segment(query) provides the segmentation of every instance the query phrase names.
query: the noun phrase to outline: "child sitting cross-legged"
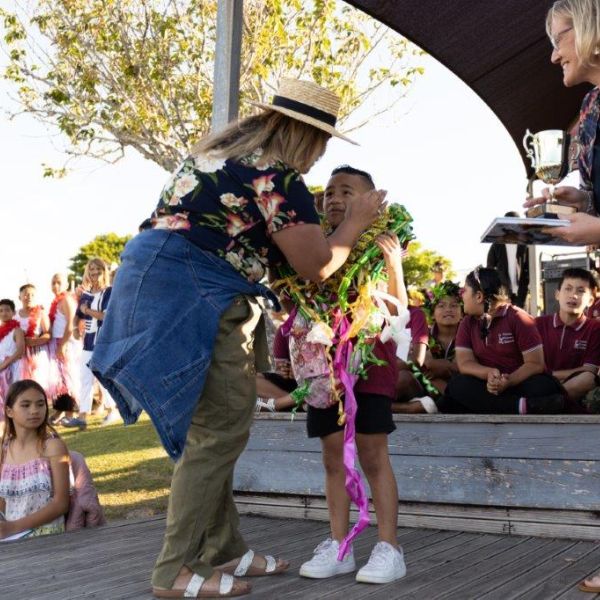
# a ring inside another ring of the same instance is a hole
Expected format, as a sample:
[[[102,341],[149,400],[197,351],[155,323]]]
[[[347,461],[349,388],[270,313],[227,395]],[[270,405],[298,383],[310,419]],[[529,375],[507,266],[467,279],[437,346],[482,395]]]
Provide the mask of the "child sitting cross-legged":
[[[423,306],[432,324],[429,334],[428,346],[423,366],[415,372],[415,378],[419,383],[423,392],[407,402],[397,403],[393,405],[394,412],[405,413],[414,413],[437,412],[437,408],[434,399],[439,398],[444,392],[448,382],[458,371],[455,359],[455,346],[457,331],[463,315],[462,309],[461,290],[457,284],[449,280],[434,285],[427,293]]]
[[[579,401],[591,390],[598,385],[598,369],[600,365],[600,322],[585,315],[586,310],[593,304],[597,283],[591,272],[581,268],[571,268],[563,271],[556,293],[559,309],[555,314],[537,317],[536,324],[542,338],[547,369],[561,382],[569,397],[568,411],[581,412]]]
[[[479,267],[466,276],[463,298],[465,316],[460,324],[456,339],[456,359],[459,373],[450,380],[442,397],[434,402],[440,412],[454,413],[505,414],[556,413],[564,411],[565,399],[559,382],[545,371],[543,346],[534,319],[523,310],[511,305],[498,271]]]

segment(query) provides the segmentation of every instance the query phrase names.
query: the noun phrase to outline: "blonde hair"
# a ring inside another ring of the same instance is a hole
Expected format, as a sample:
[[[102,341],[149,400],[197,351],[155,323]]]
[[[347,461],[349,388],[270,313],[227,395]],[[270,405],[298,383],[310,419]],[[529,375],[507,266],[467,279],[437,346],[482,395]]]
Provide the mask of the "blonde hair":
[[[211,157],[238,160],[254,152],[260,148],[263,152],[262,157],[265,163],[278,160],[301,173],[306,173],[325,151],[327,142],[331,136],[327,132],[272,110],[266,110],[261,113],[230,124],[224,130],[201,139],[190,151],[193,157],[203,154],[210,154]]]
[[[577,55],[584,65],[590,66],[598,62],[600,46],[600,0],[556,0],[548,12],[546,19],[546,34],[551,37],[552,18],[559,17],[567,19],[572,23],[575,35],[575,46]]]
[[[89,270],[92,265],[96,266],[102,270],[102,272],[98,279],[98,284],[102,290],[109,286],[109,272],[108,267],[104,260],[97,258],[91,258],[85,266],[82,282],[83,289],[91,289],[92,285],[91,279],[89,275]]]

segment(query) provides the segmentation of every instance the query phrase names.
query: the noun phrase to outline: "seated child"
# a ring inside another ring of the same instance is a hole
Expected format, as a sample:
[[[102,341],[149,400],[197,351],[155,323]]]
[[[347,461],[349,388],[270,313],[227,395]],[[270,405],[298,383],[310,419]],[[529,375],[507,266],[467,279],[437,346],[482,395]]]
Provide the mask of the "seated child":
[[[24,333],[20,327],[18,321],[14,319],[15,313],[15,305],[13,301],[8,299],[0,299],[0,346],[0,423],[3,419],[4,415],[4,402],[10,385],[21,377],[23,366],[22,368],[21,359],[25,351],[25,342]]]
[[[591,272],[581,268],[573,268],[564,270],[555,295],[559,305],[558,313],[537,317],[536,324],[543,342],[546,367],[562,384],[574,406],[573,411],[577,408],[577,403],[591,390],[598,385],[598,369],[600,365],[600,322],[585,315],[586,310],[593,304],[597,283]]]
[[[282,335],[282,326],[278,327],[273,340],[273,355],[275,363],[275,372],[257,373],[256,379],[257,399],[257,413],[264,409],[272,412],[290,410],[297,404],[290,394],[298,387],[292,371],[287,339]]]
[[[0,541],[13,536],[30,537],[65,532],[65,515],[69,508],[69,458],[66,446],[48,423],[48,405],[46,395],[42,387],[34,380],[22,380],[12,384],[6,397],[5,408],[6,427],[2,439],[0,459],[0,509],[5,517],[0,522]]]
[[[450,378],[458,372],[455,360],[455,339],[462,316],[462,310],[461,291],[458,285],[449,280],[440,284],[434,285],[428,294],[424,307],[433,323],[429,333],[428,347],[423,367],[416,376],[420,384],[421,394],[417,394],[407,402],[394,404],[394,412],[409,413],[422,413],[427,412],[426,405],[431,413],[436,411],[433,398],[437,398],[443,393]]]
[[[456,360],[459,373],[450,380],[442,397],[435,400],[439,412],[458,413],[503,414],[558,413],[564,409],[565,401],[560,385],[556,379],[545,373],[544,354],[542,342],[533,318],[524,311],[511,305],[505,288],[497,270],[479,267],[467,275],[463,296],[465,316],[459,327],[456,339]]]
[[[356,581],[378,583],[390,582],[404,576],[405,570],[403,555],[397,540],[397,524],[398,502],[397,486],[388,453],[388,434],[395,429],[391,409],[397,378],[395,346],[391,340],[384,344],[377,336],[372,347],[374,355],[386,362],[382,365],[370,364],[367,368],[367,379],[359,379],[353,388],[357,404],[356,422],[356,443],[359,461],[370,486],[376,513],[379,540],[372,552],[367,564],[358,571]],[[312,578],[325,578],[355,571],[356,567],[352,550],[340,561],[338,555],[340,544],[349,531],[350,501],[345,488],[346,476],[344,465],[344,426],[339,424],[338,405],[334,404],[325,409],[308,405],[307,418],[308,437],[320,437],[326,479],[325,486],[332,536],[318,545],[312,558],[301,565],[300,576]],[[343,222],[348,204],[358,202],[363,196],[374,192],[374,182],[369,174],[345,165],[333,171],[325,190],[324,200],[325,218],[334,229]],[[379,236],[376,243],[382,251],[388,276],[388,292],[406,306],[406,294],[402,298],[403,276],[400,241],[396,235],[386,233]],[[301,330],[304,319],[295,319],[289,338],[294,372],[299,382],[301,378],[295,366],[302,363],[322,374],[329,373],[326,351],[323,351],[323,361],[315,360],[320,344],[308,343]],[[332,394],[331,381],[328,376],[321,376],[320,380],[326,388],[326,394]]]

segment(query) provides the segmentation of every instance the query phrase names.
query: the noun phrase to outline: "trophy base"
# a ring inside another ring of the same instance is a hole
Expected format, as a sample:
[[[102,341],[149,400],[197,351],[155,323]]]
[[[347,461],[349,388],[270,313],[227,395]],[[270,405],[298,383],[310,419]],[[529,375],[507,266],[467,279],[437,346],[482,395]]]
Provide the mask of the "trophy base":
[[[537,205],[529,209],[526,213],[526,218],[560,218],[566,215],[575,213],[576,211],[575,207],[561,205],[555,202],[545,202],[545,203]]]

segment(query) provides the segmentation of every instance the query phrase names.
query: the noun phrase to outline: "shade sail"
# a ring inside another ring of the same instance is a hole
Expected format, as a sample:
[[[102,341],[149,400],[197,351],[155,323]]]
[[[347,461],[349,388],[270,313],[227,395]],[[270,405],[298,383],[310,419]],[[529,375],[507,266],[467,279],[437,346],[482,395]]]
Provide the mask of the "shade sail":
[[[537,131],[544,129],[567,129],[577,115],[581,102],[589,86],[579,86],[569,89],[562,86],[562,69],[550,63],[551,47],[545,33],[545,15],[552,3],[546,0],[366,0],[347,2],[384,23],[422,48],[447,67],[479,95],[505,126],[518,148],[529,172],[530,164],[525,158],[521,142],[526,129]]]

